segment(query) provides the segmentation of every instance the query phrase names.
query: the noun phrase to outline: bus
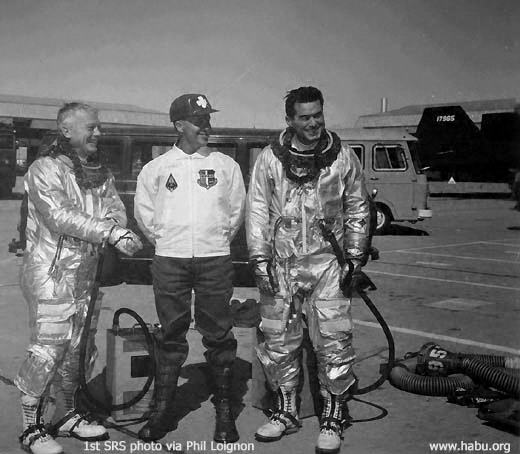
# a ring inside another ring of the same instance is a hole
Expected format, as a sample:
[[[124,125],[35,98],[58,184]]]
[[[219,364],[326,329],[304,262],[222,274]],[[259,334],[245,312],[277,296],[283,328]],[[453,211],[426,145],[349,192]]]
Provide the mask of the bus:
[[[16,183],[16,143],[14,130],[11,126],[0,123],[0,198],[6,198],[11,197],[13,189]]]
[[[393,221],[404,221],[415,223],[432,217],[432,211],[428,206],[429,191],[427,178],[419,158],[417,143],[417,138],[403,130],[379,128],[375,129],[353,128],[336,130],[343,144],[353,149],[360,161],[363,168],[367,189],[376,195],[374,200],[377,216],[375,229],[377,233],[382,234],[387,233]]]

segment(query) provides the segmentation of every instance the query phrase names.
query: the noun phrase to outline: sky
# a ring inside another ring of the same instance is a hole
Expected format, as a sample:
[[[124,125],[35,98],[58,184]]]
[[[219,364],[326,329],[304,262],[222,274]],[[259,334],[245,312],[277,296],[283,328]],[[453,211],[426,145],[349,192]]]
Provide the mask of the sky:
[[[516,98],[520,103],[520,0],[60,0],[0,0],[0,94],[8,94],[138,105],[166,113],[172,100],[183,93],[204,93],[219,112],[213,116],[213,126],[282,128],[285,124],[284,97],[288,90],[304,85],[314,85],[323,91],[327,126],[351,127],[359,116],[379,112],[382,97],[387,97],[389,110],[409,105],[505,98]]]

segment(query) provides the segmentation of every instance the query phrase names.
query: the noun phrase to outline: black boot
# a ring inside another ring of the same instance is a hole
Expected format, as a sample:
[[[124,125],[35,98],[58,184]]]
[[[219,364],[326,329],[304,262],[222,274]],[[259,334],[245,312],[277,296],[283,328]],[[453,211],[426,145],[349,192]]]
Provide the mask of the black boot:
[[[175,396],[180,369],[178,366],[159,366],[156,374],[155,381],[154,396],[148,422],[138,431],[138,437],[142,440],[148,442],[155,441],[164,437],[171,429],[171,423],[173,416],[173,403]]]
[[[239,440],[239,435],[237,431],[233,415],[232,414],[230,402],[230,395],[232,383],[232,372],[230,368],[214,368],[212,369],[215,388],[213,400],[216,412],[216,419],[214,437],[214,441],[221,443],[232,443]]]

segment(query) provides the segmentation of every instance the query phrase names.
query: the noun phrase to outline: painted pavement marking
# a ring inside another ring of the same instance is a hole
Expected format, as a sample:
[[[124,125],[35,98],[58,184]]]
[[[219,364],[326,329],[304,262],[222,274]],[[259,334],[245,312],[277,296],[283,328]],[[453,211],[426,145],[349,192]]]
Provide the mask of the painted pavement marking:
[[[451,266],[450,264],[437,262],[432,262],[418,261],[414,263],[416,264],[423,265],[430,265],[436,266],[447,267]]]
[[[472,245],[482,243],[479,241],[473,241],[475,242],[457,243],[447,244],[435,245],[419,247],[403,249],[391,250],[385,251],[387,250],[383,250],[379,251],[382,253],[393,252],[403,252],[417,250],[436,248],[447,247],[463,246],[468,245]]]
[[[520,247],[520,243],[513,244],[507,243],[503,243],[497,240],[498,241],[480,241],[480,243],[490,245],[498,245],[511,247],[515,247],[519,248]]]
[[[425,254],[433,256],[460,259],[467,259],[481,261],[487,261],[500,262],[516,264],[520,265],[520,261],[489,258],[485,258],[472,256],[462,256],[446,254],[438,253],[425,252],[415,251],[410,251],[404,250],[402,251],[388,251],[391,252],[396,252],[410,254],[425,255]],[[510,252],[516,254],[518,252]]]
[[[425,304],[423,305],[426,306],[440,309],[457,310],[472,310],[476,308],[491,304],[491,302],[487,301],[471,299],[461,298],[452,298],[448,299]]]
[[[389,326],[391,331],[423,337],[435,340],[439,340],[477,347],[509,353],[515,355],[520,355],[520,351],[509,347],[486,343],[479,342],[467,339],[457,338],[449,336],[421,331],[399,327]],[[378,323],[354,319],[354,324],[380,329],[381,327]]]
[[[398,277],[403,277],[410,278],[427,280],[445,282],[457,284],[461,284],[481,287],[502,289],[507,290],[520,291],[520,288],[490,284],[479,283],[475,282],[454,280],[438,278],[423,276],[418,276],[402,274],[392,273],[381,271],[371,270],[367,270],[369,273],[380,274]]]

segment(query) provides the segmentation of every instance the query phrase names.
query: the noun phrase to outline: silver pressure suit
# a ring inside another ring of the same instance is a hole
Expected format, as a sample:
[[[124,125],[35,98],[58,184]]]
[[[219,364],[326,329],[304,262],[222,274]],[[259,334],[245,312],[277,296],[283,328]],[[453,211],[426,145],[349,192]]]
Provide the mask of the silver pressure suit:
[[[345,298],[339,286],[341,269],[330,243],[323,236],[318,224],[323,221],[333,232],[346,257],[362,261],[366,254],[369,243],[369,202],[359,161],[351,149],[341,147],[333,163],[322,168],[313,180],[300,184],[288,179],[281,161],[273,152],[273,148],[270,144],[260,154],[255,164],[250,181],[246,219],[247,240],[251,260],[259,262],[268,261],[271,269],[272,280],[278,281],[279,291],[273,296],[261,292],[260,297],[262,322],[260,326],[266,341],[258,346],[257,353],[271,388],[276,391],[281,385],[288,390],[296,387],[300,368],[298,357],[303,335],[302,312],[305,316],[310,336],[317,357],[318,375],[321,386],[333,394],[343,394],[354,382],[352,367],[355,355],[352,345],[352,324],[349,299]]]
[[[28,304],[31,338],[27,356],[15,380],[16,385],[24,394],[40,398],[52,381],[78,385],[79,343],[95,278],[98,255],[97,246],[108,237],[113,226],[117,224],[124,227],[126,223],[125,209],[116,191],[112,174],[100,186],[89,189],[80,189],[76,181],[71,160],[62,154],[56,157],[47,156],[37,159],[30,167],[25,178],[25,188],[28,194],[27,245],[21,271],[21,288]],[[95,353],[93,341],[87,350],[87,359],[92,364]],[[92,330],[96,329],[96,320],[92,320]]]

